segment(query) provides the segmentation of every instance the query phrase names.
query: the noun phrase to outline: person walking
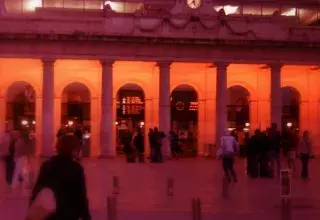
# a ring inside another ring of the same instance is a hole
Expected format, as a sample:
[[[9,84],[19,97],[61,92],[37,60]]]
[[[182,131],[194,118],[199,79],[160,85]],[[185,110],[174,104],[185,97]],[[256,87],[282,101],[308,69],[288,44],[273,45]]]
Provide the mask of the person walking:
[[[79,161],[80,161],[83,149],[83,131],[81,125],[78,125],[75,130],[74,133],[75,136],[79,139],[80,145],[78,151],[78,155],[76,159]]]
[[[134,137],[134,141],[133,141],[135,148],[136,149],[138,154],[139,160],[140,163],[144,163],[145,162],[144,155],[145,151],[144,142],[144,137],[141,131],[141,129],[138,129],[137,132],[136,136]]]
[[[28,148],[28,144],[29,136],[24,133],[17,131],[15,133],[17,140],[15,143],[14,150],[14,154],[15,168],[13,173],[12,184],[12,188],[16,188],[18,185],[20,180],[25,186],[28,186],[29,182],[28,157],[28,153],[29,149]]]
[[[123,149],[123,151],[126,157],[126,161],[129,163],[135,163],[135,150],[133,146],[132,147],[132,142],[133,138],[132,137],[132,133],[127,129],[126,129],[123,134],[122,137],[122,142],[124,146]]]
[[[78,138],[72,135],[67,135],[59,138],[57,144],[57,155],[46,161],[41,165],[39,174],[35,185],[33,189],[29,204],[29,210],[36,205],[35,203],[42,192],[48,189],[53,193],[55,201],[54,204],[54,210],[47,213],[44,219],[51,220],[76,220],[80,219],[85,220],[91,220],[91,216],[89,210],[89,201],[88,203],[86,184],[84,170],[80,163],[75,160],[78,154],[79,145],[80,145]],[[40,212],[35,211],[36,214]],[[30,216],[33,213],[29,213]]]
[[[154,132],[152,128],[149,129],[148,137],[150,149],[150,159],[151,163],[154,163],[155,161],[155,141]]]
[[[304,179],[308,179],[309,177],[309,161],[312,155],[312,144],[311,140],[309,136],[309,132],[304,130],[302,138],[299,143],[298,151],[300,156],[301,164],[301,178]]]
[[[277,128],[277,124],[272,122],[271,129],[268,129],[267,134],[268,142],[270,147],[269,152],[269,156],[271,164],[271,175],[274,176],[280,176],[280,172],[281,166],[280,162],[281,146],[281,135]]]
[[[247,152],[247,175],[252,178],[257,178],[259,175],[259,164],[258,160],[259,152],[259,148],[261,144],[261,131],[258,129],[256,129],[254,135],[249,139],[248,143]]]
[[[172,130],[169,132],[170,136],[170,145],[172,156],[175,159],[179,159],[180,157],[181,151],[179,143],[179,138],[178,134],[177,134]]]
[[[165,136],[163,132],[159,132],[158,128],[156,127],[154,128],[154,132],[153,136],[154,134],[155,148],[155,162],[158,162],[163,163],[162,150],[162,140]]]
[[[217,153],[218,155],[222,160],[222,164],[225,176],[227,180],[227,181],[231,182],[231,176],[233,180],[233,181],[237,183],[237,178],[236,174],[234,170],[234,158],[237,154],[238,150],[238,144],[234,136],[230,135],[231,134],[227,131],[225,135],[221,137],[221,146]]]

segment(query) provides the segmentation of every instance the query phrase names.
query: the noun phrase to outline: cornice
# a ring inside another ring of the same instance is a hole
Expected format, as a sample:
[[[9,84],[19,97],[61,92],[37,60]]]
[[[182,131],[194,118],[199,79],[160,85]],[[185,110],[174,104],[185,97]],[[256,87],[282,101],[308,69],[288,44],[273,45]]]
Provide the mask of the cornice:
[[[320,48],[320,41],[311,42],[289,41],[256,40],[246,39],[206,39],[184,38],[153,37],[141,36],[121,36],[93,34],[80,33],[66,34],[56,34],[20,33],[0,33],[0,41],[53,41],[51,42],[60,41],[71,41],[106,42],[111,42],[134,43],[157,44],[167,44],[184,45],[188,44],[201,45],[224,46],[230,47],[234,46],[245,47],[264,47],[271,48],[269,47],[278,48]]]

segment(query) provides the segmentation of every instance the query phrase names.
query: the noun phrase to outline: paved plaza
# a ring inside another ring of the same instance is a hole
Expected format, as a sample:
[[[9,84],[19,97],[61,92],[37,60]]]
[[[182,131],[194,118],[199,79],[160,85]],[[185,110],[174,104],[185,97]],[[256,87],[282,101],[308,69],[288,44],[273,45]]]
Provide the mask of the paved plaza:
[[[232,220],[240,219],[257,220],[280,219],[280,194],[279,179],[249,179],[245,174],[245,160],[238,159],[236,164],[239,182],[230,186],[230,194],[228,199],[222,198],[222,171],[219,161],[205,158],[172,160],[162,164],[126,164],[122,158],[103,160],[88,159],[82,161],[85,168],[88,188],[88,193],[93,220],[106,220],[106,197],[112,194],[113,187],[112,182],[113,176],[119,176],[120,184],[120,193],[117,198],[118,220],[138,219],[143,220],[192,220],[191,209],[191,198],[200,197],[202,204],[203,220]],[[320,219],[320,178],[317,172],[320,163],[314,159],[311,163],[311,181],[301,181],[298,176],[294,177],[292,185],[293,219],[306,219],[311,220]],[[1,177],[0,200],[0,210],[1,220],[24,220],[29,194],[28,190],[21,189],[11,192],[6,188]],[[174,181],[174,197],[168,198],[166,189],[168,177],[172,177]]]

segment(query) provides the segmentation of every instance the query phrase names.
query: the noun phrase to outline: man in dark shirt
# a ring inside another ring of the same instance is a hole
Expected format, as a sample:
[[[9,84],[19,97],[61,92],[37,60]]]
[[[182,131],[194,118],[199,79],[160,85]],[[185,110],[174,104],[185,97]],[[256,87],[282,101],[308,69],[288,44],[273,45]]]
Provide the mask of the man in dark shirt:
[[[45,162],[41,165],[40,172],[30,200],[30,205],[34,202],[39,193],[46,188],[52,190],[56,200],[56,209],[46,220],[76,220],[80,219],[85,220],[90,220],[91,218],[89,211],[84,171],[81,165],[74,160],[79,146],[79,142],[78,138],[72,135],[67,135],[62,137],[58,140],[57,149],[58,155]]]

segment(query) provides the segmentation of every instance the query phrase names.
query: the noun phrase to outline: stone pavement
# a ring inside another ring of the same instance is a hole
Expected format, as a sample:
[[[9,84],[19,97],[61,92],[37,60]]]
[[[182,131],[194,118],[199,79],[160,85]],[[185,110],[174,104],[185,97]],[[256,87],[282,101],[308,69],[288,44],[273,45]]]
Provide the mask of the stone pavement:
[[[231,186],[229,199],[222,199],[222,173],[220,161],[202,158],[173,160],[162,164],[129,164],[125,163],[123,157],[112,160],[100,160],[90,159],[82,161],[85,168],[88,188],[88,193],[93,220],[106,220],[106,197],[112,194],[112,180],[114,175],[119,176],[120,182],[120,193],[117,198],[118,210],[118,220],[138,219],[143,220],[191,220],[191,198],[200,197],[202,204],[203,220],[257,220],[280,219],[280,194],[279,179],[250,179],[246,177],[244,170],[244,160],[237,160],[236,166],[239,177],[239,182]],[[320,162],[314,159],[311,163],[311,180],[306,182],[299,179],[298,175],[294,177],[292,186],[293,220],[299,220],[303,218],[310,220],[320,219],[320,178],[316,168],[320,166]],[[27,207],[27,203],[30,192],[21,188],[11,192],[6,188],[1,177],[0,192],[0,220],[24,220]],[[174,197],[168,198],[166,194],[167,177],[172,177],[174,181]]]

